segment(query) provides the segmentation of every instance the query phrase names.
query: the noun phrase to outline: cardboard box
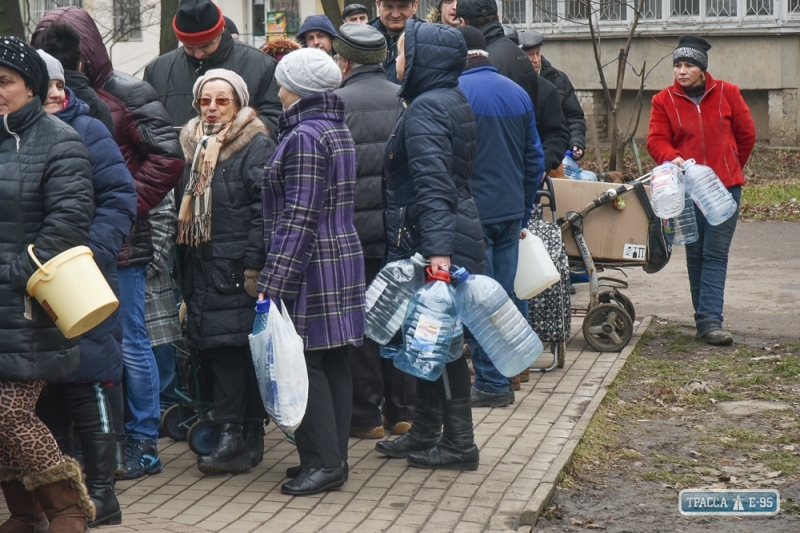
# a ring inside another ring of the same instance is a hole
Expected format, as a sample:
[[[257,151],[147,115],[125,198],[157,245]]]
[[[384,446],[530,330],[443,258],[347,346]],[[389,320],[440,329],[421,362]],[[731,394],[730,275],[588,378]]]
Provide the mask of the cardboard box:
[[[610,204],[599,207],[584,218],[584,237],[594,261],[605,261],[643,263],[646,259],[645,254],[648,232],[648,218],[635,192],[631,190],[624,195],[625,209],[619,210]],[[608,189],[620,187],[618,184],[580,181],[568,179],[552,179],[556,199],[557,217],[563,217],[569,211],[579,211]],[[580,254],[572,234],[572,229],[568,228],[563,234],[568,256],[580,258]],[[649,187],[644,187],[649,197]]]

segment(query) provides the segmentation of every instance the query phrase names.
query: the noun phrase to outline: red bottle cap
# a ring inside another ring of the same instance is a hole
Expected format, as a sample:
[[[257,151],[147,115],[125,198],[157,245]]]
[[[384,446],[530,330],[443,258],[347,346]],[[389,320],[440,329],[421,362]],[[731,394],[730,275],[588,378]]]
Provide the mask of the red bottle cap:
[[[440,269],[434,274],[432,272],[430,266],[426,270],[428,277],[427,282],[438,281],[443,281],[449,284],[450,280],[450,274],[448,271]]]

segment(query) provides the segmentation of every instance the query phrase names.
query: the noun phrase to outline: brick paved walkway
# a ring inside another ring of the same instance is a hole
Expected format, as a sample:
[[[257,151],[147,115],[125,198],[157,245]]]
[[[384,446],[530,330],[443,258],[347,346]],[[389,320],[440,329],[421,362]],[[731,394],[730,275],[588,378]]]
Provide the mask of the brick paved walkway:
[[[389,459],[374,452],[375,441],[351,439],[349,452],[350,476],[342,490],[309,497],[291,497],[280,494],[286,468],[299,463],[294,446],[273,425],[268,428],[264,461],[249,473],[233,476],[203,477],[195,467],[196,457],[185,444],[164,440],[160,449],[165,466],[162,474],[128,482],[118,482],[117,489],[124,511],[124,525],[99,529],[106,533],[138,531],[157,533],[333,532],[400,533],[453,531],[459,533],[516,531],[522,514],[523,523],[530,523],[552,492],[557,476],[569,459],[603,394],[603,386],[613,379],[649,322],[647,318],[622,353],[599,353],[587,348],[577,319],[573,324],[574,334],[567,347],[565,368],[544,374],[534,373],[516,394],[516,403],[507,408],[473,408],[476,442],[481,452],[481,465],[475,472],[432,471],[410,468],[403,459]]]

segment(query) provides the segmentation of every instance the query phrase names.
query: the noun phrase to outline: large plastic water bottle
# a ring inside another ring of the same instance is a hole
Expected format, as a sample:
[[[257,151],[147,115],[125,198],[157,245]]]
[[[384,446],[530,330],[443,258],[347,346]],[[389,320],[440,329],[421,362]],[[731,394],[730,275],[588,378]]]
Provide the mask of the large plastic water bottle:
[[[387,359],[395,359],[395,357],[403,351],[403,344],[398,344],[389,343],[387,344],[379,346],[379,352],[381,357]]]
[[[699,238],[695,214],[695,204],[688,194],[685,198],[685,206],[683,212],[678,216],[663,221],[666,239],[669,244],[674,246],[679,245],[691,244]]]
[[[696,163],[694,159],[690,159],[684,162],[684,175],[692,198],[696,203],[710,225],[715,226],[720,225],[736,213],[738,208],[735,200],[719,178],[710,167]]]
[[[684,210],[685,198],[685,192],[682,174],[680,168],[670,162],[667,162],[653,169],[651,177],[651,202],[653,210],[659,218],[666,219],[677,217]]]
[[[403,351],[395,355],[394,362],[395,366],[404,372],[419,378],[434,381],[440,377],[451,350],[452,342],[455,335],[458,319],[454,297],[454,291],[450,283],[450,276],[448,272],[440,270],[429,276],[429,283],[420,289],[411,299],[402,325],[403,341]]]
[[[257,301],[255,309],[256,313],[253,326],[252,334],[257,335],[266,329],[268,320],[268,313],[270,306],[270,299],[266,299],[261,301]]]
[[[572,155],[572,151],[568,150],[565,156],[562,161],[563,169],[566,176],[571,179],[577,180],[581,180],[580,174],[581,172],[581,168],[573,158]]]
[[[513,377],[532,365],[543,353],[543,344],[499,283],[490,277],[479,275],[469,275],[463,268],[454,273],[458,281],[456,288],[456,303],[460,317],[500,373],[507,377]]]
[[[380,271],[369,287],[366,293],[366,311],[365,334],[370,338],[382,345],[387,344],[397,332],[402,325],[410,298],[425,284],[425,277],[424,268],[426,263],[420,254],[416,254],[410,259],[400,260],[389,263]]]
[[[455,332],[452,339],[446,362],[449,363],[455,361],[463,355],[465,339],[464,336],[463,326],[460,318],[458,318],[456,324]]]
[[[582,181],[590,181],[597,182],[598,180],[596,173],[593,172],[588,170],[582,169],[581,170],[579,175],[579,179]]]

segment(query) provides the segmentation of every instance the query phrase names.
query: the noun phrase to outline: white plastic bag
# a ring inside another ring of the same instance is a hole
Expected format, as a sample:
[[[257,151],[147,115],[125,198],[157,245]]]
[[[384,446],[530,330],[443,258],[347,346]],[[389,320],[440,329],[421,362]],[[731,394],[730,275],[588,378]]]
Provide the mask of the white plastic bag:
[[[286,433],[293,434],[302,421],[306,408],[308,396],[308,377],[305,362],[303,341],[296,331],[283,302],[280,303],[280,310],[275,302],[271,301],[267,319],[267,328],[257,334],[249,336],[251,351],[263,403],[271,419]]]

